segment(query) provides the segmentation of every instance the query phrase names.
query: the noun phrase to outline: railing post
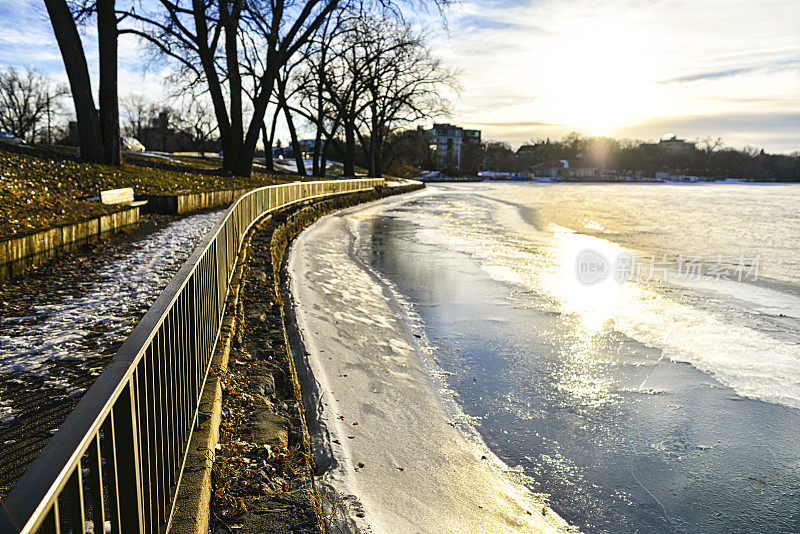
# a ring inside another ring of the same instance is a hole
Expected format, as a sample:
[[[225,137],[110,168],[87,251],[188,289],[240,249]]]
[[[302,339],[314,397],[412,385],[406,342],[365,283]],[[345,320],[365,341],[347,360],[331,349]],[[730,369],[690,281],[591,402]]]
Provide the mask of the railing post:
[[[84,534],[85,530],[85,517],[81,463],[79,461],[68,481],[64,491],[64,496],[69,499],[68,518],[70,527],[73,534]]]
[[[87,451],[88,455],[89,475],[91,498],[91,511],[92,521],[95,533],[105,532],[105,521],[103,476],[102,457],[99,436],[95,436]]]
[[[114,449],[116,472],[116,486],[118,495],[120,530],[121,534],[134,533],[143,534],[142,502],[138,445],[138,427],[136,416],[133,379],[129,378],[113,409]]]
[[[39,530],[39,534],[61,534],[60,523],[60,515],[58,499],[55,499],[52,506]]]

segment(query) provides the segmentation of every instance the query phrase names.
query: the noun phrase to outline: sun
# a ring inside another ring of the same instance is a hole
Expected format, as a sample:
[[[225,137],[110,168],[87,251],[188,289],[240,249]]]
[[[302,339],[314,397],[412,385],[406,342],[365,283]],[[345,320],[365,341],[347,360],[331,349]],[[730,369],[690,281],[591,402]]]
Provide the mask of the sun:
[[[638,45],[637,40],[631,33],[607,27],[600,29],[596,26],[575,32],[576,37],[558,55],[558,65],[550,65],[557,73],[546,91],[552,121],[592,135],[610,135],[620,128],[645,121],[664,112],[667,104],[663,88],[658,83],[657,63]]]

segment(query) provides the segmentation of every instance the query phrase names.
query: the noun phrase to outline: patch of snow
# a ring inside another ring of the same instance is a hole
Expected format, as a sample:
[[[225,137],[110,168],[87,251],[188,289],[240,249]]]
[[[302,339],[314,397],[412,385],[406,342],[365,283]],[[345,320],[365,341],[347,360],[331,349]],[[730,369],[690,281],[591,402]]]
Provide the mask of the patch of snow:
[[[221,210],[183,218],[133,244],[130,253],[108,262],[103,271],[97,273],[87,292],[77,297],[67,296],[60,302],[33,307],[34,315],[26,317],[11,317],[0,319],[0,344],[3,348],[0,358],[0,373],[21,372],[41,373],[45,362],[53,360],[82,360],[96,355],[84,346],[85,340],[101,334],[108,343],[122,342],[138,320],[139,314],[135,312],[144,304],[152,303],[204,236],[221,217]],[[81,392],[69,390],[68,384],[49,379],[44,385],[51,387],[66,388],[74,395]]]

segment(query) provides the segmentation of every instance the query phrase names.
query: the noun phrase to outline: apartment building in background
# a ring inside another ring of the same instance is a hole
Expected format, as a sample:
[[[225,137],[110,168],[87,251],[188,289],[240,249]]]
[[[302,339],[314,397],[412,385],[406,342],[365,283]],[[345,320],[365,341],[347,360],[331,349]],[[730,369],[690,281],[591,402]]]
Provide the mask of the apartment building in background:
[[[437,169],[461,169],[474,166],[474,162],[468,161],[480,152],[481,142],[481,131],[467,129],[447,123],[435,123],[433,128],[427,131],[431,137],[430,147],[433,153],[433,159]]]

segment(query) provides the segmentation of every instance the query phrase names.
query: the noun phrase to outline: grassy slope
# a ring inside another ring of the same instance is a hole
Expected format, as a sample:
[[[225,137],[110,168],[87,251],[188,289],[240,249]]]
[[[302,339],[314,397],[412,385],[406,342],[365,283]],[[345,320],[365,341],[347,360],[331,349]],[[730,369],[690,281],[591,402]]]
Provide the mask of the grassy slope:
[[[33,232],[61,224],[79,221],[113,211],[114,208],[86,199],[99,196],[101,190],[125,187],[133,187],[135,193],[161,193],[216,190],[229,188],[254,187],[298,180],[298,176],[283,174],[254,173],[250,178],[220,176],[219,159],[205,159],[186,157],[172,158],[179,161],[171,161],[138,155],[126,155],[124,164],[119,168],[102,165],[81,163],[77,161],[77,150],[66,147],[36,147],[18,146],[0,143],[0,239]]]

